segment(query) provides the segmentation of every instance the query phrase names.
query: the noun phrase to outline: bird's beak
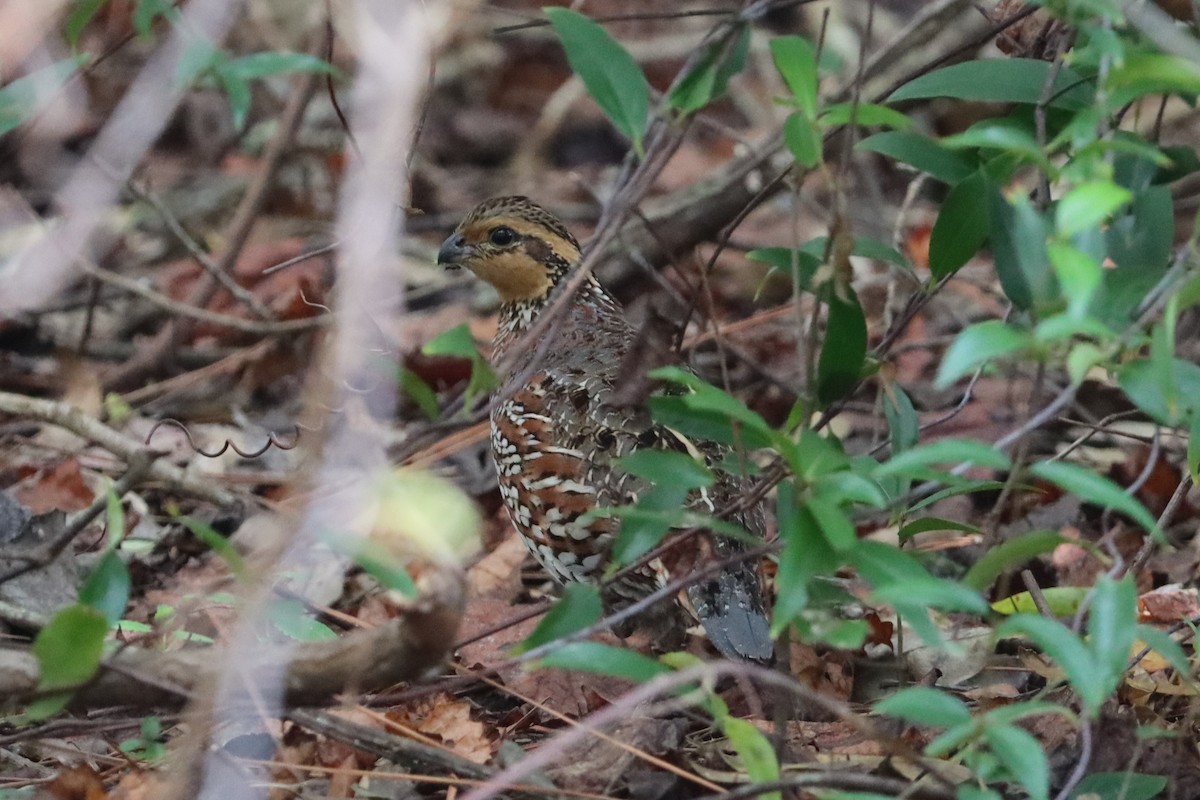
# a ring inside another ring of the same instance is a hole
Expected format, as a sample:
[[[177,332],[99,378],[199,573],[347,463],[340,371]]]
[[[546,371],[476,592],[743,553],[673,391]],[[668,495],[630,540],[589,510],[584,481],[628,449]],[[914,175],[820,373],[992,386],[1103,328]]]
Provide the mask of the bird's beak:
[[[441,245],[437,258],[437,263],[448,269],[457,269],[463,266],[463,263],[472,252],[473,248],[467,244],[464,236],[460,233],[453,233]]]

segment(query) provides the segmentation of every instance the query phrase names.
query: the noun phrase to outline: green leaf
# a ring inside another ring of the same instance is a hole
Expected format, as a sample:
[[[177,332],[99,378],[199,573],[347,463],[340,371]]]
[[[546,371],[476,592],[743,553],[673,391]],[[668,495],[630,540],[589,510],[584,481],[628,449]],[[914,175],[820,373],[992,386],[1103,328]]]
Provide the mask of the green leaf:
[[[855,388],[861,379],[867,350],[867,327],[864,313],[853,291],[847,286],[844,300],[836,290],[829,293],[827,327],[818,362],[817,381],[817,400],[826,406],[841,399]]]
[[[821,497],[813,496],[808,499],[805,504],[826,540],[835,551],[843,551],[853,547],[858,541],[857,533],[854,525],[843,509]]]
[[[637,154],[642,155],[642,143],[647,121],[649,102],[649,85],[643,72],[631,55],[599,25],[585,16],[567,8],[545,7],[543,11],[549,19],[565,51],[571,68],[579,75],[588,91],[615,127],[630,139]]]
[[[841,103],[827,106],[822,110],[819,120],[822,126],[826,128],[841,125],[849,124],[852,118],[858,126],[869,127],[885,127],[903,131],[912,128],[914,124],[909,117],[886,106],[867,103],[859,103],[856,110],[853,103]]]
[[[224,561],[234,575],[240,579],[246,575],[245,563],[241,556],[227,538],[219,533],[206,523],[187,516],[177,516],[177,521],[185,527],[200,541]]]
[[[796,101],[805,119],[810,122],[815,121],[817,113],[818,71],[814,47],[807,40],[798,36],[779,36],[770,40],[769,45],[776,66]]]
[[[898,384],[890,384],[883,393],[883,407],[889,430],[892,454],[896,455],[914,446],[918,441],[920,430],[919,419],[910,398]]]
[[[115,625],[123,616],[128,601],[131,583],[128,569],[115,551],[109,550],[100,560],[79,591],[79,601],[90,606],[103,614],[109,626]]]
[[[280,74],[301,72],[320,74],[336,74],[336,68],[322,58],[310,54],[279,51],[264,51],[236,58],[229,61],[222,65],[222,71],[240,77],[244,82]]]
[[[797,111],[789,115],[785,120],[783,127],[784,140],[789,150],[799,165],[808,168],[814,167],[821,162],[822,158],[823,139],[814,122],[806,118],[802,112]]]
[[[1200,484],[1200,414],[1193,414],[1191,421],[1187,446],[1186,459],[1189,473],[1192,479],[1193,484]]]
[[[839,561],[808,507],[798,505],[795,484],[791,479],[781,483],[777,490],[778,495],[777,518],[783,548],[780,554],[776,578],[778,593],[771,625],[771,636],[776,637],[809,605],[809,583],[816,575],[830,573],[836,568]]]
[[[592,585],[576,582],[564,586],[562,597],[545,615],[531,634],[513,650],[513,655],[518,655],[548,642],[563,638],[587,627],[599,620],[603,612],[599,591]]]
[[[0,136],[16,128],[32,116],[37,110],[41,102],[48,100],[76,69],[82,61],[75,58],[68,58],[37,70],[26,76],[13,80],[0,89]]]
[[[223,53],[208,39],[189,33],[185,38],[183,49],[176,71],[175,81],[178,88],[190,87],[200,76],[211,70],[216,70],[221,63],[228,60],[228,56]]]
[[[736,717],[727,717],[722,724],[723,732],[737,753],[750,780],[759,783],[777,781],[780,776],[779,764],[773,747],[764,734],[750,722]],[[779,792],[770,792],[760,795],[767,800],[779,800],[783,795]]]
[[[855,237],[850,255],[857,256],[894,264],[905,269],[909,268],[908,260],[896,249],[876,239],[869,237]],[[825,258],[828,245],[828,237],[821,236],[808,241],[799,248],[799,252],[815,259],[815,264],[819,265]],[[759,260],[769,260],[781,268],[791,270],[790,258],[792,251],[787,248],[768,248],[763,250],[756,250],[750,252],[768,254],[768,258]],[[781,251],[778,255],[774,251]]]
[[[1024,162],[1032,163],[1049,172],[1053,168],[1034,135],[1022,121],[1013,119],[988,119],[975,124],[962,133],[942,138],[942,146],[953,149],[963,149],[972,148],[998,150],[1016,157],[1019,163]]]
[[[1158,537],[1162,535],[1154,518],[1139,501],[1129,495],[1109,479],[1078,465],[1059,461],[1035,463],[1028,468],[1031,474],[1055,484],[1086,501],[1110,509],[1124,513],[1148,531]]]
[[[992,751],[1006,768],[1011,776],[1025,788],[1032,800],[1047,800],[1049,788],[1049,767],[1041,744],[1033,735],[1021,728],[1010,725],[987,725],[985,729],[985,736]]]
[[[899,541],[904,542],[921,533],[933,531],[960,531],[976,533],[982,532],[977,527],[966,523],[935,517],[925,517],[908,522],[901,527],[897,534]],[[967,584],[973,588],[979,590],[985,588],[972,584]]]
[[[1119,683],[1132,649],[1137,619],[1137,592],[1131,576],[1127,575],[1120,581],[1114,581],[1107,576],[1101,576],[1094,586],[1088,618],[1088,639],[1087,644],[1093,655],[1094,667],[1100,669],[1114,691]]]
[[[403,565],[384,544],[367,539],[358,542],[349,554],[355,563],[379,582],[383,587],[397,592],[405,597],[414,598],[418,595],[417,586]]]
[[[983,616],[988,614],[989,606],[978,593],[959,583],[930,577],[926,577],[917,580],[908,579],[878,588],[873,592],[873,596],[900,609],[917,607],[922,609],[935,608],[950,611],[959,611],[977,614]]]
[[[99,667],[104,642],[109,629],[108,622],[99,610],[79,603],[59,610],[38,634],[31,648],[39,663],[39,689],[48,691],[75,687],[89,680]]]
[[[479,351],[470,330],[466,324],[460,324],[440,334],[423,346],[422,353],[432,356],[453,356],[469,360],[472,366],[470,378],[465,392],[467,404],[473,403],[475,397],[491,392],[499,387],[499,380],[486,360]]]
[[[220,65],[214,69],[217,78],[226,94],[229,102],[233,127],[238,131],[244,128],[251,103],[251,90],[248,82],[236,75],[226,72]]]
[[[1115,109],[1139,97],[1149,94],[1174,94],[1193,95],[1200,94],[1200,70],[1192,60],[1162,53],[1131,53],[1119,64],[1114,66],[1108,76],[1107,87],[1110,93],[1107,107]]]
[[[65,28],[67,41],[73,51],[78,48],[78,43],[83,31],[103,6],[107,4],[108,0],[80,0],[75,6],[68,17]]]
[[[437,419],[440,413],[440,406],[435,392],[421,377],[411,370],[405,367],[399,367],[399,385],[405,396],[414,403],[426,418],[432,421]]]
[[[1060,235],[1071,236],[1098,225],[1131,200],[1133,196],[1130,191],[1109,181],[1094,181],[1076,186],[1058,201],[1055,211],[1056,227]]]
[[[987,200],[989,185],[982,171],[976,171],[953,187],[947,195],[931,232],[929,252],[929,266],[934,277],[939,279],[953,273],[977,253],[987,239],[989,228],[989,221]]]
[[[716,415],[740,424],[740,436],[734,436],[729,428],[717,440],[729,444],[741,444],[753,448],[769,446],[775,443],[776,432],[760,415],[749,409],[737,398],[703,381],[689,371],[676,367],[664,367],[650,371],[647,375],[653,379],[671,382],[690,388],[692,393],[674,396],[657,396],[650,398],[650,408],[656,419],[673,428],[687,433],[690,422],[695,419],[702,419],[705,414]],[[684,413],[680,414],[680,404]]]
[[[928,687],[915,686],[903,689],[875,704],[874,709],[876,713],[903,719],[915,724],[948,728],[953,726],[971,722],[971,716],[966,704],[947,692]]]
[[[876,478],[891,475],[911,474],[918,469],[937,464],[951,464],[966,463],[1001,470],[1011,468],[1011,460],[991,444],[977,440],[956,439],[944,439],[918,446],[894,456],[886,462],[882,463],[874,472]]]
[[[686,490],[711,486],[714,481],[714,475],[710,469],[690,454],[684,452],[644,449],[639,449],[617,460],[617,465],[625,471],[648,480],[655,484]]]
[[[751,260],[766,263],[790,276],[796,281],[800,289],[813,292],[815,276],[821,265],[821,256],[816,256],[803,251],[780,247],[774,248],[763,248],[749,251],[745,256]]]
[[[1071,68],[1036,59],[1011,58],[972,61],[941,68],[921,76],[900,87],[886,101],[890,103],[906,100],[939,97],[992,102],[1012,102],[1033,105],[1039,103],[1053,69],[1056,73],[1049,106],[1071,110],[1078,110],[1092,104],[1093,88]]]
[[[1168,777],[1159,775],[1149,775],[1130,772],[1096,772],[1083,777],[1070,796],[1070,800],[1151,800],[1159,796],[1168,785]]]
[[[923,135],[904,131],[876,133],[856,144],[856,149],[876,152],[913,167],[946,184],[957,185],[977,171],[977,163],[967,154],[956,152]]]
[[[1089,715],[1094,718],[1104,700],[1115,688],[1115,684],[1109,685],[1103,672],[1097,669],[1092,654],[1075,633],[1057,621],[1031,614],[1018,614],[1009,618],[997,630],[997,636],[1004,637],[1019,633],[1028,637],[1061,667],[1069,682],[1079,695]]]
[[[637,652],[594,642],[576,642],[566,644],[534,662],[533,668],[556,668],[610,675],[639,683],[643,683],[669,671],[666,666]]]
[[[1011,204],[993,185],[988,192],[989,239],[993,253],[996,272],[1006,296],[1021,310],[1028,310],[1056,300],[1058,296],[1055,274],[1050,265],[1046,247],[1049,236],[1049,226],[1041,214],[1025,196],[1017,196]]]
[[[137,4],[132,15],[131,20],[133,26],[138,35],[144,39],[150,36],[152,27],[156,19],[161,16],[174,22],[179,19],[179,11],[172,6],[170,0],[138,0]]]
[[[1103,270],[1099,262],[1087,253],[1071,245],[1051,240],[1047,245],[1047,254],[1068,303],[1068,311],[1071,316],[1080,320],[1084,319],[1089,305],[1103,281]],[[1038,331],[1040,339],[1042,331]]]
[[[1200,407],[1200,366],[1182,359],[1168,358],[1165,365],[1156,364],[1152,359],[1137,359],[1122,365],[1118,372],[1118,382],[1121,388],[1139,409],[1165,425],[1176,426],[1195,416]]]
[[[276,599],[267,606],[267,617],[279,632],[294,640],[306,642],[329,641],[337,638],[337,634],[325,624],[314,618],[313,614],[299,600],[285,599]]]
[[[1113,220],[1106,232],[1106,242],[1110,256],[1122,270],[1141,270],[1149,272],[1157,279],[1169,264],[1174,231],[1174,210],[1170,187],[1154,186],[1135,194],[1128,214]]]
[[[613,509],[621,512],[622,524],[611,550],[611,571],[631,563],[660,543],[668,531],[683,524],[684,506],[688,491],[672,486],[659,485],[641,493],[636,506]]]
[[[1002,574],[1012,568],[1046,552],[1050,552],[1060,544],[1069,541],[1055,531],[1037,531],[1016,537],[989,549],[972,565],[962,580],[965,585],[979,591],[984,591]]]
[[[1050,587],[1040,590],[1051,612],[1057,617],[1068,617],[1076,614],[1091,589],[1087,587]],[[1027,591],[1015,594],[992,603],[992,609],[998,613],[1007,616],[1015,614],[1039,614],[1039,610],[1031,594]]]
[[[729,79],[744,68],[750,46],[750,25],[739,24],[734,38],[724,37],[710,46],[706,56],[674,87],[669,96],[669,104],[684,114],[689,114],[702,108],[725,92]]]
[[[1018,352],[1030,345],[1032,340],[1029,332],[1011,326],[1000,320],[990,320],[971,325],[960,333],[943,357],[935,383],[936,388],[945,388],[955,381],[991,360]]]

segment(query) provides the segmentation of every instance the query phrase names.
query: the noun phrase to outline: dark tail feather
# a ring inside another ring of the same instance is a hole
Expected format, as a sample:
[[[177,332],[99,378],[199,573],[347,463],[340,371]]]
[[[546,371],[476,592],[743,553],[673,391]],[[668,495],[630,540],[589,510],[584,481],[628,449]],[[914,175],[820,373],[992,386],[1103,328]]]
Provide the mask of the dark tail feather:
[[[725,570],[716,578],[692,587],[688,590],[688,597],[711,642],[724,657],[767,664],[773,661],[774,649],[763,601],[761,585],[754,570],[745,564]]]

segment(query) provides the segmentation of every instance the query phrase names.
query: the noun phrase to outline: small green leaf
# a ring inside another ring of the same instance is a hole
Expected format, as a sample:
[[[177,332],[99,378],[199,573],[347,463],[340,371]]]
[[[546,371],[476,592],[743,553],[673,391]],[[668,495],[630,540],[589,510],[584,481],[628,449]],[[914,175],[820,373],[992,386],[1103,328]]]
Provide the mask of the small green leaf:
[[[886,462],[882,463],[874,472],[875,477],[911,474],[922,468],[937,464],[952,464],[965,463],[1002,470],[1011,468],[1011,460],[1003,453],[990,444],[981,440],[957,439],[945,439],[918,446],[894,456]]]
[[[336,640],[337,634],[326,625],[315,619],[311,612],[299,600],[285,599],[277,599],[267,606],[267,616],[276,629],[293,640],[307,642]]]
[[[1076,613],[1091,590],[1086,587],[1048,587],[1040,591],[1051,613],[1058,617],[1070,617]],[[1015,614],[1027,614],[1036,615],[1040,612],[1031,594],[1027,591],[1015,594],[992,603],[992,609],[998,613],[1007,616]]]
[[[724,37],[710,45],[708,53],[675,87],[669,95],[669,104],[684,114],[690,114],[702,108],[725,92],[729,79],[744,68],[749,50],[750,38],[750,25],[740,24],[734,38]]]
[[[929,256],[930,271],[935,278],[942,278],[956,271],[977,253],[987,239],[989,228],[987,197],[989,185],[982,171],[976,171],[953,187],[947,195],[930,235]]]
[[[854,389],[862,378],[862,372],[867,350],[867,327],[864,313],[853,291],[847,287],[844,300],[836,291],[829,292],[827,327],[818,362],[817,379],[817,397],[819,402],[826,406],[841,399]]]
[[[916,686],[903,689],[875,704],[874,709],[876,713],[903,719],[915,724],[948,728],[971,721],[971,715],[965,703],[947,692],[929,687]]]
[[[152,27],[156,19],[160,16],[172,21],[177,21],[179,17],[179,11],[175,9],[169,0],[137,0],[137,4],[132,15],[131,20],[133,26],[138,35],[144,39],[150,36]]]
[[[80,36],[88,24],[109,0],[81,0],[75,6],[68,17],[65,29],[67,41],[72,50],[77,49]]]
[[[337,70],[325,60],[311,54],[280,51],[265,51],[232,59],[223,65],[222,70],[248,81],[285,73],[305,72],[319,74],[336,74]]]
[[[230,73],[224,69],[224,65],[220,65],[214,68],[217,79],[224,90],[229,101],[232,125],[237,131],[244,128],[251,103],[251,90],[248,82],[235,74]]]
[[[1047,252],[1046,243],[1049,239],[1049,227],[1047,221],[1025,196],[1016,196],[1011,203],[992,185],[988,193],[989,238],[994,258],[996,272],[1006,295],[1018,309],[1028,310],[1057,300],[1059,292]]]
[[[82,604],[75,604],[59,610],[38,634],[32,648],[39,663],[39,689],[47,691],[75,687],[90,679],[99,667],[104,642],[109,629],[108,622],[99,610]]]
[[[805,505],[811,514],[822,534],[832,547],[837,551],[844,551],[854,546],[858,540],[856,529],[846,512],[835,504],[817,496],[813,496],[806,501]]]
[[[1188,468],[1193,484],[1200,484],[1200,414],[1193,414],[1190,423],[1186,457]]]
[[[573,10],[559,7],[544,7],[543,11],[549,19],[565,51],[571,67],[580,77],[588,91],[615,127],[631,140],[635,151],[640,157],[649,108],[649,85],[643,72],[631,55],[597,23]]]
[[[884,127],[902,131],[912,128],[914,124],[909,117],[886,106],[867,103],[859,103],[856,110],[853,103],[840,103],[827,106],[822,110],[819,120],[821,125],[826,128],[850,123],[852,117],[857,125],[864,127]]]
[[[998,150],[1016,157],[1019,161],[1032,163],[1047,171],[1052,171],[1052,166],[1032,132],[1022,122],[1011,119],[988,119],[973,125],[964,132],[943,138],[942,145],[947,148],[958,149],[975,148],[989,150]]]
[[[776,578],[778,593],[771,625],[771,636],[776,637],[807,607],[809,599],[809,583],[817,575],[832,572],[837,566],[839,559],[821,532],[820,527],[808,507],[797,505],[795,482],[789,480],[781,483],[777,490],[778,498],[777,514],[780,536],[783,542]]]
[[[1021,351],[1032,342],[1029,332],[1011,326],[1000,320],[989,320],[971,325],[960,333],[943,357],[935,383],[938,388],[945,388],[961,377],[992,360]]]
[[[780,770],[775,751],[770,742],[762,732],[748,721],[734,717],[729,717],[722,722],[722,730],[740,758],[750,780],[760,784],[779,780]],[[780,800],[782,794],[777,791],[759,795],[767,800]]]
[[[68,58],[37,70],[26,76],[13,80],[0,89],[0,136],[16,128],[32,116],[42,103],[53,95],[82,62],[79,58]]]
[[[987,550],[971,567],[962,580],[965,585],[979,591],[984,591],[1004,572],[1037,556],[1051,551],[1060,544],[1069,541],[1055,531],[1038,531],[1019,536]]]
[[[219,533],[206,523],[187,516],[178,516],[177,521],[185,527],[199,540],[224,561],[229,568],[239,579],[244,577],[246,573],[245,563],[241,556],[227,538]]]
[[[959,531],[979,533],[980,529],[975,526],[966,523],[935,517],[926,517],[905,523],[899,530],[897,536],[902,543],[921,533],[933,531]],[[985,588],[972,584],[967,584],[976,589]]]
[[[663,664],[634,651],[593,642],[576,642],[566,644],[534,662],[534,668],[556,668],[610,675],[639,683],[643,683],[669,671]]]
[[[1099,262],[1083,251],[1071,245],[1055,241],[1047,242],[1047,254],[1067,300],[1069,313],[1076,318],[1083,318],[1096,292],[1101,286],[1103,279],[1103,270]]]
[[[1070,796],[1070,800],[1152,800],[1160,795],[1168,784],[1168,777],[1159,775],[1149,775],[1130,772],[1095,772],[1083,777]]]
[[[1091,470],[1074,464],[1059,461],[1035,463],[1028,468],[1031,474],[1055,484],[1087,501],[1125,514],[1155,536],[1161,537],[1162,533],[1153,517],[1140,502],[1125,492],[1109,479]]]
[[[1071,236],[1098,225],[1131,200],[1133,196],[1130,191],[1109,181],[1093,181],[1075,187],[1059,200],[1055,209],[1056,227],[1060,235]]]
[[[987,725],[985,729],[985,736],[992,751],[1006,768],[1013,779],[1019,782],[1028,792],[1031,800],[1047,800],[1049,788],[1049,766],[1041,744],[1033,735],[1021,728],[1010,725]]]
[[[128,601],[131,583],[128,569],[115,551],[109,550],[99,561],[79,591],[79,601],[92,607],[103,614],[109,626],[115,625],[123,616]]]
[[[657,485],[667,486],[686,490],[711,486],[714,481],[714,475],[710,469],[691,455],[684,452],[644,449],[639,449],[617,460],[617,465],[625,471],[648,480]]]
[[[913,167],[946,184],[957,185],[976,172],[977,164],[968,154],[952,151],[924,135],[903,131],[876,133],[858,143],[855,148],[875,152]]]
[[[1078,111],[1092,103],[1093,88],[1071,68],[1041,60],[1017,58],[972,61],[941,68],[920,76],[897,89],[887,100],[890,104],[903,100],[942,97],[992,102],[1011,102],[1032,105],[1039,103],[1045,88],[1054,70],[1053,92],[1049,106]]]
[[[1115,581],[1107,576],[1101,576],[1095,584],[1088,616],[1088,646],[1092,653],[1096,668],[1104,672],[1108,683],[1115,689],[1119,683],[1129,657],[1134,642],[1137,617],[1137,592],[1131,576],[1127,575],[1121,581]]]
[[[898,384],[891,384],[882,393],[883,407],[889,430],[892,454],[898,454],[914,446],[918,441],[920,430],[919,419],[910,398]]]
[[[818,71],[814,48],[807,40],[798,36],[779,36],[770,40],[769,45],[776,66],[796,101],[805,119],[810,122],[815,121],[817,112]]]
[[[1009,618],[997,630],[997,635],[1002,637],[1020,633],[1028,637],[1061,667],[1069,682],[1079,695],[1089,715],[1096,716],[1104,700],[1115,688],[1115,684],[1109,684],[1103,671],[1097,669],[1092,654],[1075,633],[1057,621],[1031,614],[1018,614]]]
[[[402,366],[399,370],[399,385],[405,396],[414,403],[426,418],[432,421],[437,419],[440,413],[440,408],[436,393],[421,377],[411,370]]]
[[[418,595],[417,586],[405,568],[388,549],[384,544],[367,539],[359,542],[353,547],[353,552],[349,554],[355,563],[379,582],[383,587],[397,592],[405,597],[414,598]]]
[[[916,607],[922,609],[935,608],[947,611],[959,611],[986,616],[989,610],[989,606],[978,593],[959,583],[930,577],[919,579],[908,579],[878,588],[873,592],[873,596],[900,609]]]
[[[800,166],[807,168],[811,168],[822,162],[823,140],[813,121],[806,118],[801,112],[797,111],[789,115],[784,122],[783,129],[784,140],[789,150]]]
[[[603,612],[599,591],[592,585],[575,582],[564,587],[562,598],[549,610],[530,635],[513,650],[512,655],[518,655],[548,642],[563,638],[587,627],[599,620]]]

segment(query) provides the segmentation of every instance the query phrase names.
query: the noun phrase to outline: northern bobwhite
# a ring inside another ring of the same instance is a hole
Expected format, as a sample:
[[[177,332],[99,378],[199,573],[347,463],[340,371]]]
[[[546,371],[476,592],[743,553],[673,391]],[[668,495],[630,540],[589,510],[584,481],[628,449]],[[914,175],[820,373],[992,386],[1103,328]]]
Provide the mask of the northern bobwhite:
[[[529,550],[557,582],[600,580],[621,521],[612,517],[580,522],[582,515],[597,507],[627,505],[650,486],[643,479],[623,471],[615,460],[639,448],[685,449],[680,437],[652,421],[646,411],[610,404],[618,385],[630,378],[619,373],[636,337],[617,302],[590,275],[552,329],[555,339],[548,348],[523,343],[519,354],[512,349],[548,304],[552,291],[580,263],[580,245],[561,220],[523,196],[489,199],[472,210],[440,247],[438,263],[448,268],[465,267],[497,289],[502,303],[492,360],[510,361],[508,375],[502,375],[502,400],[491,413],[491,443],[501,493],[514,524]],[[771,660],[773,648],[755,564],[742,561],[687,590],[687,604],[721,654],[763,662]],[[721,510],[746,493],[745,480],[716,466],[725,453],[715,442],[691,442],[717,474],[717,481],[692,503]],[[606,588],[605,601],[611,609],[648,593],[669,576],[661,565]],[[723,536],[681,544],[689,552],[672,562],[689,564],[702,557],[726,557],[744,550],[744,545]],[[732,519],[755,535],[764,534],[761,508]]]

